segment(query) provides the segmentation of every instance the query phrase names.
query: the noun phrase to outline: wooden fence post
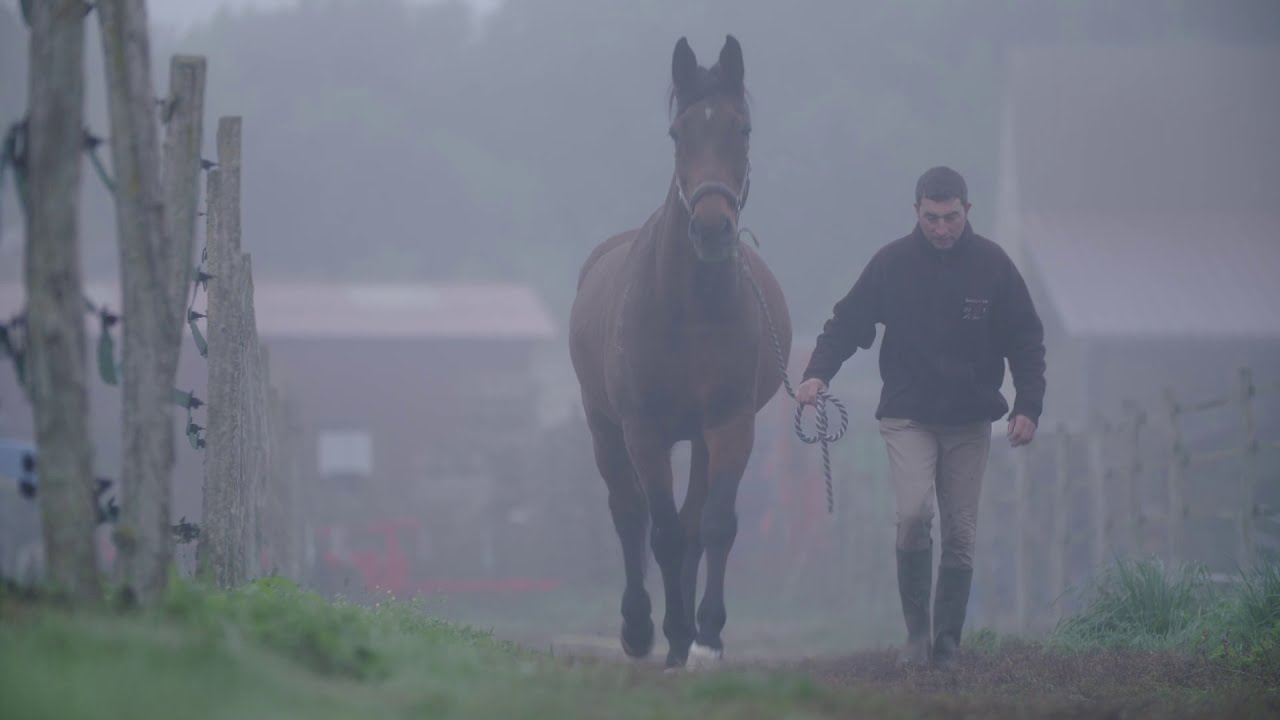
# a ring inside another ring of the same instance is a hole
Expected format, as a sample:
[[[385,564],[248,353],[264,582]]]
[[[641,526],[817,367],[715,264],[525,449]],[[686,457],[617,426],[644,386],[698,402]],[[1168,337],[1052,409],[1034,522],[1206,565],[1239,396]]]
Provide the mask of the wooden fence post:
[[[167,117],[161,173],[170,249],[177,256],[171,264],[178,272],[171,279],[169,306],[178,312],[174,321],[179,329],[179,342],[185,325],[188,295],[192,287],[193,256],[201,167],[201,147],[203,139],[204,97],[207,71],[205,58],[200,56],[174,55],[170,63],[170,87],[165,109]]]
[[[1090,493],[1092,502],[1093,528],[1092,548],[1093,554],[1093,564],[1092,571],[1097,572],[1107,564],[1107,556],[1113,534],[1113,524],[1108,497],[1108,490],[1112,474],[1105,457],[1105,442],[1111,431],[1110,423],[1101,417],[1095,417],[1087,435],[1090,472]]]
[[[23,199],[26,222],[27,355],[25,385],[33,407],[38,455],[37,466],[46,576],[56,590],[79,602],[91,603],[101,599],[93,539],[95,513],[87,383],[87,344],[79,244],[78,214],[83,140],[84,92],[83,68],[84,26],[80,0],[47,0],[32,7],[29,55],[28,189]]]
[[[273,384],[267,387],[267,414],[269,446],[268,454],[267,479],[266,527],[271,559],[271,564],[265,571],[297,578],[294,556],[295,549],[293,531],[295,527],[294,518],[296,500],[293,484],[291,455],[297,451],[291,433],[289,410],[283,393]]]
[[[1065,423],[1058,423],[1055,441],[1055,475],[1050,509],[1053,517],[1049,553],[1049,576],[1048,583],[1052,590],[1050,597],[1057,599],[1070,587],[1070,576],[1066,557],[1071,535],[1069,516],[1068,490],[1070,482],[1070,454],[1072,445],[1070,433]]]
[[[1186,475],[1189,462],[1189,455],[1185,446],[1180,417],[1182,409],[1178,402],[1173,387],[1167,387],[1164,392],[1164,399],[1170,427],[1171,436],[1169,472],[1167,476],[1168,526],[1167,530],[1168,558],[1171,563],[1177,560],[1182,546],[1183,528],[1187,511],[1184,496],[1186,488]]]
[[[268,527],[273,565],[266,570],[297,579],[302,571],[300,554],[303,546],[298,519],[305,512],[301,505],[303,497],[298,486],[300,476],[298,430],[293,406],[287,394],[273,384],[268,389],[269,430],[270,446],[268,472]]]
[[[263,398],[264,378],[263,357],[256,330],[256,314],[254,304],[254,289],[251,256],[243,253],[239,259],[238,283],[241,324],[239,344],[244,372],[240,390],[242,432],[239,437],[243,462],[242,476],[244,499],[242,510],[242,547],[246,580],[260,575],[263,490],[265,481],[264,451],[267,428],[264,422],[264,405]]]
[[[255,412],[258,425],[261,429],[256,456],[255,476],[258,482],[256,515],[258,528],[255,535],[256,545],[254,561],[255,575],[262,575],[268,572],[269,565],[264,564],[264,555],[272,551],[271,525],[275,522],[269,504],[274,479],[271,473],[275,439],[274,427],[271,422],[270,403],[270,377],[268,348],[257,341],[255,324],[255,346],[257,350],[257,375]]]
[[[1256,549],[1255,534],[1257,458],[1259,449],[1252,404],[1255,393],[1255,388],[1251,368],[1243,367],[1238,370],[1239,398],[1242,426],[1242,470],[1241,475],[1243,501],[1240,516],[1240,541],[1241,545],[1239,555],[1243,569],[1252,570],[1256,562]]]
[[[240,320],[238,326],[237,349],[242,370],[242,380],[237,389],[238,413],[241,431],[237,438],[240,463],[241,497],[238,544],[244,571],[243,581],[252,578],[256,573],[255,550],[255,535],[257,526],[256,507],[256,444],[261,436],[254,407],[257,379],[257,357],[253,346],[252,289],[252,268],[247,254],[241,253],[237,259],[236,305]]]
[[[1126,402],[1130,416],[1128,452],[1130,452],[1127,477],[1129,494],[1130,526],[1130,541],[1131,553],[1135,556],[1142,556],[1145,551],[1145,538],[1146,518],[1141,495],[1141,477],[1144,469],[1141,440],[1142,428],[1146,421],[1146,413],[1136,403]]]
[[[209,295],[209,435],[205,485],[210,546],[208,566],[220,585],[234,585],[272,571],[296,575],[301,567],[296,555],[301,545],[292,535],[298,525],[292,517],[296,512],[298,463],[291,455],[300,451],[291,416],[272,383],[269,351],[261,342],[257,329],[252,258],[241,250],[239,217],[240,118],[221,118],[219,126],[219,167],[210,177],[211,198],[209,260],[214,278]]]
[[[176,222],[194,223],[194,200],[184,197],[198,180],[198,158],[177,157],[199,147],[199,139],[182,143],[174,152],[170,192],[163,189],[159,132],[151,68],[151,53],[144,0],[118,0],[97,4],[105,63],[118,234],[123,317],[123,359],[122,398],[123,412],[122,515],[116,533],[125,592],[145,604],[157,602],[167,584],[168,568],[173,556],[170,513],[174,451],[172,404],[182,336],[181,306],[171,306],[180,277],[185,289],[188,270],[170,232],[178,226],[167,217],[175,210],[165,205],[168,198],[190,213]],[[185,114],[195,109],[196,88],[189,73],[180,73],[173,78],[175,91],[185,96],[171,107]],[[183,133],[195,129],[184,121]]]
[[[989,521],[985,523],[979,522],[975,544],[979,545],[975,562],[977,578],[975,584],[982,599],[979,608],[980,616],[975,618],[979,627],[993,627],[1001,614],[996,607],[999,596],[995,582],[996,553],[997,543],[992,540],[1000,535],[992,529],[993,522]],[[982,489],[979,499],[978,518],[992,518],[997,501],[996,490],[999,485],[988,483]]]
[[[243,536],[241,440],[239,389],[242,383],[242,350],[238,344],[242,336],[238,286],[240,282],[239,183],[240,161],[239,118],[220,118],[218,130],[218,167],[210,171],[207,182],[207,244],[210,279],[207,310],[208,342],[208,425],[204,483],[202,532],[198,554],[200,567],[219,587],[229,587],[243,581],[244,575],[241,542]]]
[[[249,455],[249,438],[253,437],[252,417],[249,412],[249,387],[252,377],[252,369],[247,362],[249,358],[246,345],[248,337],[248,284],[251,280],[244,254],[239,252],[231,260],[234,278],[232,288],[233,294],[231,307],[236,316],[233,327],[235,332],[233,356],[237,364],[236,383],[232,390],[231,408],[234,415],[234,430],[231,447],[227,449],[234,464],[233,480],[235,489],[234,529],[232,551],[235,555],[239,571],[236,583],[242,583],[250,577],[251,569],[248,564],[249,552],[249,537],[253,527],[251,514],[252,490],[251,461]]]
[[[1028,484],[1028,465],[1027,450],[1023,448],[1010,450],[1010,458],[1013,474],[1015,509],[1015,541],[1014,550],[1015,580],[1013,584],[1015,629],[1019,632],[1024,632],[1028,629],[1030,600],[1027,586],[1030,582],[1028,540],[1030,534]]]

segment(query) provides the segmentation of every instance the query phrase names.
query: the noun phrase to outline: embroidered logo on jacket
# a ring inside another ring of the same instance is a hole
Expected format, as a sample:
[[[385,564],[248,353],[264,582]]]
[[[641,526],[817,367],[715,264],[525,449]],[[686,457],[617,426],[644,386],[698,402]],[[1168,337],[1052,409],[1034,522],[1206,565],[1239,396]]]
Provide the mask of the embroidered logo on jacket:
[[[984,320],[987,317],[990,306],[990,300],[983,298],[965,298],[962,314],[963,320],[976,321]]]

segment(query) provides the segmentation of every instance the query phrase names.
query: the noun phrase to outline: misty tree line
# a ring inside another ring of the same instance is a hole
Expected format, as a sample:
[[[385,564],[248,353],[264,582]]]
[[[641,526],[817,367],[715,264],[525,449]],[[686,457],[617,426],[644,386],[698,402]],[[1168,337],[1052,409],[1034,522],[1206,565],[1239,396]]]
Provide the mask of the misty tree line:
[[[596,0],[508,1],[479,28],[458,1],[408,7],[399,0],[303,0],[297,9],[219,16],[183,37],[156,37],[156,51],[202,53],[220,68],[207,89],[211,112],[255,117],[244,151],[261,160],[246,175],[245,225],[254,228],[256,271],[265,276],[527,280],[536,284],[558,314],[567,310],[579,264],[593,243],[640,222],[663,200],[671,172],[666,102],[671,50],[678,35],[687,34],[706,65],[728,31],[744,43],[748,87],[754,98],[753,191],[743,221],[761,236],[764,255],[781,279],[801,331],[813,331],[875,247],[911,229],[911,191],[918,173],[932,164],[948,163],[967,175],[975,204],[974,223],[992,230],[1004,50],[1017,45],[1274,41],[1266,24],[1255,22],[1268,0],[1207,4],[1181,0],[1090,1],[1048,4],[1007,0],[760,3]],[[115,272],[109,198],[86,188],[85,269],[90,276]],[[0,110],[11,116],[24,95],[18,27],[12,13],[0,12]],[[91,31],[88,76],[90,118],[101,107],[101,70]]]

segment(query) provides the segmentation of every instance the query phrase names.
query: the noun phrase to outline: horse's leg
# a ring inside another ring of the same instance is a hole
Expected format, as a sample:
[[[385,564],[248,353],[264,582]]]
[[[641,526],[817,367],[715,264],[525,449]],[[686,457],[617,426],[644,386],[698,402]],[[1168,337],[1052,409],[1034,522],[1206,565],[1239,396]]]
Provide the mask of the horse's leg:
[[[724,585],[727,562],[737,531],[736,495],[752,449],[754,438],[754,415],[744,414],[714,428],[707,428],[704,432],[708,450],[708,495],[701,521],[701,538],[707,561],[706,588],[697,613],[697,638],[690,652],[691,662],[720,659],[723,655],[722,631],[727,617],[724,600]]]
[[[676,667],[684,663],[694,633],[684,620],[681,586],[681,568],[684,556],[684,537],[674,497],[673,480],[670,455],[672,444],[660,434],[646,428],[629,428],[626,432],[627,443],[634,466],[649,502],[652,525],[650,541],[654,556],[660,568],[664,585],[665,607],[663,629],[669,645],[667,667]]]
[[[590,423],[596,464],[609,490],[609,505],[614,525],[622,547],[626,579],[621,608],[623,620],[621,640],[624,651],[630,657],[646,657],[652,649],[654,637],[650,598],[644,586],[644,579],[647,556],[645,542],[648,520],[647,502],[629,457],[621,429],[606,420],[597,420]]]
[[[696,627],[696,604],[699,569],[703,553],[701,533],[701,521],[708,490],[708,452],[705,439],[698,437],[691,442],[692,447],[688,486],[685,499],[680,509],[680,520],[684,531],[685,547],[681,578],[682,606],[684,620],[690,632],[689,639],[691,645]],[[682,648],[681,662],[687,660],[689,645]]]

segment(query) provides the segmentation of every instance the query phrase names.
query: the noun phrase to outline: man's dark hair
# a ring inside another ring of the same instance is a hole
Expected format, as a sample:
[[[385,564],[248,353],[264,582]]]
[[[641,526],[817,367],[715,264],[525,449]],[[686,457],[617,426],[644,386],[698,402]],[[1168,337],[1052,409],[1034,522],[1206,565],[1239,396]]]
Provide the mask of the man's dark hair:
[[[930,169],[920,176],[916,186],[915,195],[917,205],[925,197],[940,202],[957,198],[964,204],[968,204],[967,193],[967,187],[964,179],[959,173],[949,167],[938,166]]]

